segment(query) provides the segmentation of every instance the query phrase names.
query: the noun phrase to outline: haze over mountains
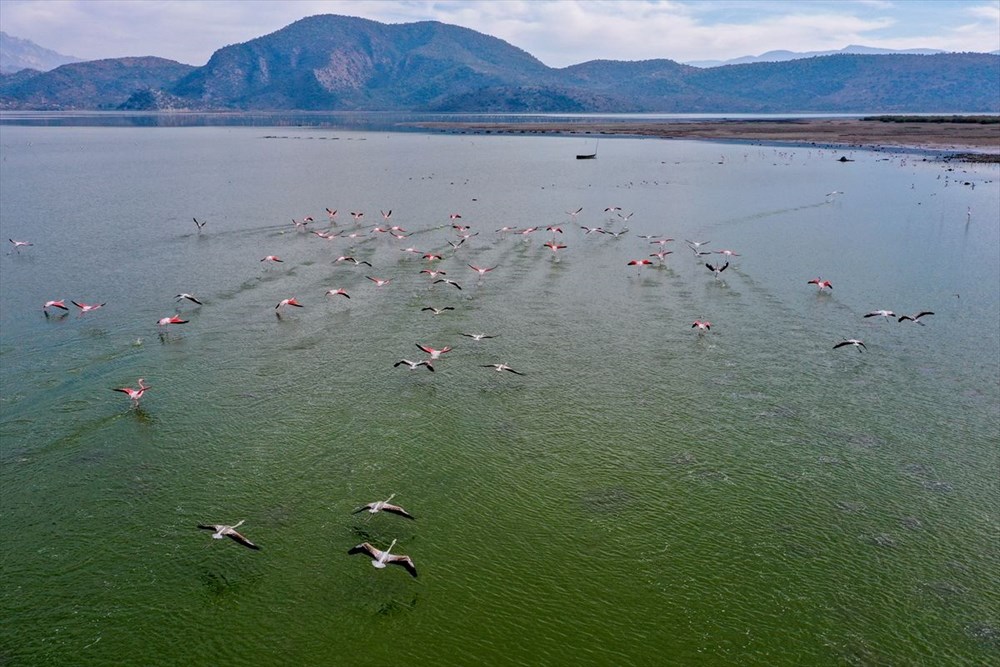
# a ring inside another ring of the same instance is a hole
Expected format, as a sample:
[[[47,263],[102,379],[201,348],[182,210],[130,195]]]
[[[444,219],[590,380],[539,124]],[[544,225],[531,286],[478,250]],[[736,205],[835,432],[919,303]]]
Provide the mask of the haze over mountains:
[[[323,15],[304,18],[274,33],[217,50],[205,66],[195,67],[155,57],[122,58],[65,64],[47,72],[30,69],[0,76],[0,109],[271,110],[388,110],[411,111],[749,113],[1000,112],[1000,55],[975,53],[903,54],[837,54],[705,68],[663,59],[631,62],[595,60],[563,68],[550,68],[526,52],[502,40],[468,29],[438,22],[387,24],[354,17]]]

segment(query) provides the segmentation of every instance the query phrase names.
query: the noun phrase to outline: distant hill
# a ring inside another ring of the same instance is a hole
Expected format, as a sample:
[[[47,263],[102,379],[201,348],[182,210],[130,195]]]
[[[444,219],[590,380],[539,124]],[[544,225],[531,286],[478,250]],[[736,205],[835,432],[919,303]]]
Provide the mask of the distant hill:
[[[700,68],[663,59],[633,62],[597,60],[559,69],[550,68],[526,52],[496,38],[461,27],[435,22],[388,24],[353,17],[323,15],[304,18],[274,33],[217,50],[205,66],[194,67],[158,58],[125,58],[64,65],[50,72],[28,72],[0,77],[0,108],[15,109],[371,110],[492,112],[849,113],[970,112],[1000,113],[1000,56],[987,54],[836,54],[791,60]]]
[[[12,36],[0,30],[0,73],[9,74],[28,69],[39,71],[48,71],[61,65],[81,61],[80,58],[64,55],[43,47],[29,40]]]
[[[725,65],[744,64],[763,62],[784,62],[792,60],[831,55],[931,55],[946,52],[938,49],[914,49],[898,50],[858,45],[850,45],[838,50],[798,52],[785,50],[773,50],[755,56],[751,55],[725,60],[708,60],[688,61],[684,64],[702,68],[716,67]]]

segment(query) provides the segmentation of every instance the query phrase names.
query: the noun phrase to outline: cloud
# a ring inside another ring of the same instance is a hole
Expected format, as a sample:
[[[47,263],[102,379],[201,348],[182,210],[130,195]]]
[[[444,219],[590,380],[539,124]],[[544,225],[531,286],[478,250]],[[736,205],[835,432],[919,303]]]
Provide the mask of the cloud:
[[[184,0],[3,0],[2,27],[6,32],[68,55],[90,59],[151,54],[195,65],[204,64],[216,49],[271,33],[309,15],[334,13],[356,16],[388,23],[439,20],[493,35],[521,48],[551,66],[561,67],[593,59],[637,60],[663,58],[678,60],[724,59],[782,49],[799,51],[834,50],[853,43],[888,48],[931,48],[984,51],[1000,50],[1000,3],[971,1],[887,2],[883,0],[774,0],[697,2],[690,0],[511,0],[500,2],[465,0]]]

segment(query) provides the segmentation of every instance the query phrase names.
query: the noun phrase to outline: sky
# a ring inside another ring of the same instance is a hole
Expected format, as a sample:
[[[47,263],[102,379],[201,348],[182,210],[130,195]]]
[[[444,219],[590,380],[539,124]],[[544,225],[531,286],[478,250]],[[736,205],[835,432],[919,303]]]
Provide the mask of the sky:
[[[0,30],[64,54],[88,60],[153,55],[193,65],[204,65],[216,49],[271,33],[301,18],[318,14],[343,14],[394,24],[434,19],[496,36],[530,53],[551,67],[562,67],[595,59],[630,60],[665,58],[677,61],[723,60],[775,50],[807,51],[836,50],[852,44],[895,49],[921,48],[986,52],[1000,49],[1000,0],[66,0],[0,0]]]

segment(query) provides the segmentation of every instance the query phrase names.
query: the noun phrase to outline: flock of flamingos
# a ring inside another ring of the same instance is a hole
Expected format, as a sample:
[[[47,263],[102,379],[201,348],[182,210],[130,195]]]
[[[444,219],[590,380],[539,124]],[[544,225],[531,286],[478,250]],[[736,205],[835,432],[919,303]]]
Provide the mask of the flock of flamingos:
[[[326,230],[312,229],[316,221],[311,217],[291,221],[297,231],[328,240],[339,238],[353,241],[383,234],[401,243],[411,235],[406,229],[392,223],[392,210],[380,211],[383,222],[370,227],[363,223],[364,212],[350,212],[354,222],[351,228],[337,228],[337,210],[326,208],[329,224]],[[427,264],[418,273],[427,276],[433,285],[444,285],[462,291],[462,284],[437,267],[449,249],[452,255],[471,238],[481,233],[462,223],[462,214],[451,213],[448,221],[456,238],[448,241],[449,248],[439,251],[424,251],[411,247],[399,248],[401,252],[418,256]],[[686,245],[701,264],[719,281],[730,264],[730,260],[741,255],[731,249],[707,250],[711,242],[684,240]],[[633,214],[624,214],[619,206],[611,206],[603,209],[608,219],[604,226],[592,227],[577,224],[577,217],[584,209],[566,211],[568,220],[586,236],[596,234],[620,238],[629,232],[628,227],[612,228],[629,220]],[[347,553],[368,555],[373,566],[380,569],[392,564],[402,566],[415,578],[418,572],[410,556],[390,553],[397,541],[393,540],[387,549],[381,550],[366,541],[352,548]],[[525,239],[538,232],[551,236],[542,246],[552,251],[554,262],[568,246],[560,241],[565,235],[561,224],[523,228],[503,227],[494,231],[501,236],[518,236]],[[675,240],[664,235],[639,235],[653,252],[625,263],[639,271],[644,267],[664,263],[673,252],[666,247]],[[423,368],[434,373],[434,364],[453,348],[448,345],[437,348],[417,342],[416,347],[427,356],[419,360],[401,359],[393,364],[412,370]],[[198,528],[212,531],[212,538],[228,538],[245,547],[258,551],[260,547],[236,530],[244,521],[233,524],[201,524]],[[389,498],[368,503],[354,511],[371,513],[388,512],[411,520],[415,517],[401,507],[390,503],[394,495]],[[886,308],[865,313],[864,318],[880,317],[923,324],[923,318],[935,314],[929,310],[912,315],[899,315]],[[134,407],[152,387],[139,377],[136,387],[119,387],[112,390],[126,394]],[[375,273],[370,261],[343,254],[333,261]],[[42,310],[47,318],[56,310],[63,316],[70,310],[63,299],[45,301]],[[287,297],[274,306],[275,315],[281,319],[287,309],[305,307],[294,297]],[[157,320],[160,330],[190,322],[177,313]],[[499,266],[479,266],[464,262],[480,282]],[[108,304],[69,301],[83,315],[97,310]],[[818,277],[809,280],[804,284],[815,285],[820,294],[833,290],[832,281]],[[860,352],[866,348],[863,340],[852,338],[837,342],[832,348],[853,347]],[[504,362],[482,365],[499,373],[524,374]],[[690,326],[700,336],[706,335],[713,325],[708,320],[696,319]],[[378,289],[388,287],[393,280],[365,273],[365,277]],[[176,302],[187,301],[200,307],[205,303],[193,294],[183,292],[176,295]],[[14,253],[26,250],[34,244],[28,241],[9,239]],[[325,296],[352,299],[343,287],[326,290]],[[284,262],[278,255],[267,255],[258,260],[266,267]],[[461,335],[477,341],[493,338],[491,334],[462,332]],[[426,306],[422,310],[438,315],[455,308]],[[197,233],[201,234],[206,222],[194,218]],[[840,191],[826,195],[829,202]]]

